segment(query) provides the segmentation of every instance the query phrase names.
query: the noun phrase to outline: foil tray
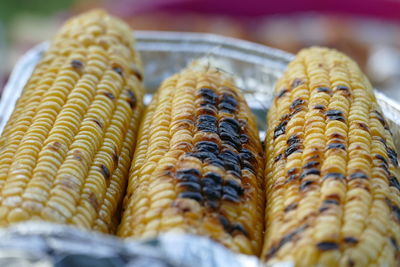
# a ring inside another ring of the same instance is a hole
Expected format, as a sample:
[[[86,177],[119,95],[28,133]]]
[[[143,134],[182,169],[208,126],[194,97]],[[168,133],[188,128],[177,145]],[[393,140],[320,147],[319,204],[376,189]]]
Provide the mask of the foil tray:
[[[134,241],[123,241],[113,236],[95,233],[68,226],[37,222],[25,222],[0,231],[0,266],[97,266],[101,267],[122,266],[203,266],[221,267],[262,266],[256,257],[235,254],[217,243],[207,238],[189,235],[178,235],[165,234],[154,240]],[[209,34],[147,31],[136,31],[135,35],[144,66],[144,82],[148,93],[145,97],[145,103],[149,102],[153,93],[158,87],[162,80],[181,69],[193,60],[204,60],[215,65],[235,77],[236,83],[244,91],[247,101],[257,117],[261,138],[265,135],[265,116],[273,97],[273,87],[276,80],[283,72],[293,55],[276,49],[236,39]],[[4,90],[0,102],[0,132],[3,129],[25,84],[35,66],[42,56],[48,45],[47,43],[42,43],[26,53],[16,65]],[[394,135],[396,148],[400,151],[400,105],[376,90],[376,96]],[[274,267],[295,266],[289,262],[274,264]]]

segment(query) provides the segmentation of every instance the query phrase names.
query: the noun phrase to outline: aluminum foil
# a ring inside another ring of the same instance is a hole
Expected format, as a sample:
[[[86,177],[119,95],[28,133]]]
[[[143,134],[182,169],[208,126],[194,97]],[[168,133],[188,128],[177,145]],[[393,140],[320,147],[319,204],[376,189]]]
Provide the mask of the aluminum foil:
[[[202,237],[187,235],[161,235],[158,239],[139,241],[124,241],[112,236],[90,232],[72,227],[39,222],[28,222],[0,230],[0,266],[98,266],[102,267],[115,266],[204,266],[221,267],[262,266],[256,257],[235,254],[212,240]],[[293,55],[274,49],[248,42],[210,34],[137,31],[135,35],[137,42],[137,48],[140,52],[144,63],[144,80],[147,92],[144,102],[149,102],[153,93],[158,87],[162,80],[181,69],[193,60],[205,60],[232,74],[240,88],[242,88],[249,104],[256,116],[262,138],[265,130],[265,116],[273,97],[273,85],[284,70],[288,62],[293,59]],[[47,43],[43,43],[32,49],[19,60],[4,90],[0,103],[0,130],[1,132],[33,69],[42,56],[47,47]],[[400,105],[376,90],[377,99],[391,127],[395,140],[396,147],[400,152]],[[289,262],[274,265],[274,267],[285,267],[294,266]]]

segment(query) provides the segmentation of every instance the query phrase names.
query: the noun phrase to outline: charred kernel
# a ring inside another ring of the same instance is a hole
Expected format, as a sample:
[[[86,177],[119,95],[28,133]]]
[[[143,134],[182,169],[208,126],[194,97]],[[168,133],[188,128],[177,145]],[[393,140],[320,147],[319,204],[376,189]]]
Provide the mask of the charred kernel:
[[[222,128],[229,128],[235,132],[239,132],[240,130],[240,125],[238,121],[234,118],[227,117],[222,119],[219,122],[219,127]]]
[[[325,106],[320,104],[318,104],[313,107],[314,109],[325,110]]]
[[[389,158],[394,166],[397,167],[398,165],[397,153],[396,153],[394,149],[388,147],[387,149],[387,153]]]
[[[197,183],[192,181],[193,182],[188,181],[186,182],[182,182],[178,183],[179,186],[185,188],[187,190],[195,192],[199,192],[201,188],[200,186],[201,185]]]
[[[325,113],[327,117],[330,120],[338,120],[344,122],[345,122],[345,119],[343,115],[343,112],[339,110],[329,110]]]
[[[281,98],[282,97],[288,92],[289,92],[289,90],[285,88],[283,89],[278,93],[277,98]]]
[[[304,191],[305,190],[315,182],[312,181],[305,181],[301,183],[300,187],[300,191]]]
[[[346,150],[346,148],[345,144],[339,143],[331,143],[327,145],[327,149],[329,150],[330,149],[339,149]]]
[[[292,83],[291,86],[291,88],[295,88],[302,84],[304,84],[304,83],[301,79],[297,78],[295,78]]]
[[[274,161],[275,163],[282,159],[282,154],[280,154],[274,158]]]
[[[199,116],[196,123],[197,127],[198,130],[201,131],[208,132],[217,133],[217,121],[216,117],[208,115],[202,115],[200,116]]]
[[[300,143],[300,141],[299,137],[295,134],[291,136],[290,136],[287,141],[287,144],[290,146],[295,144]]]
[[[241,144],[246,144],[248,143],[250,139],[248,135],[244,134],[241,134],[240,136],[240,140]]]
[[[284,212],[288,212],[297,208],[298,207],[298,203],[293,203],[289,205],[284,209]]]
[[[286,183],[288,183],[295,180],[299,178],[299,176],[294,174],[295,175],[290,175],[288,179],[287,178]]]
[[[246,149],[243,149],[241,150],[239,155],[241,160],[243,161],[247,160],[246,161],[252,162],[252,163],[256,161],[256,159],[252,152],[251,151]]]
[[[358,171],[359,172],[355,172],[350,175],[350,179],[368,179],[368,177],[364,172]]]
[[[207,186],[202,188],[203,192],[203,194],[208,198],[206,199],[217,200],[221,198],[221,194],[220,190],[218,190],[212,187]]]
[[[138,67],[134,64],[133,63],[130,67],[130,71],[139,81],[143,81],[143,76],[141,72]]]
[[[393,203],[389,198],[385,198],[385,200],[387,204],[392,212],[395,218],[399,223],[400,221],[400,208]]]
[[[326,180],[324,179],[329,179],[329,178],[342,180],[346,178],[346,176],[340,173],[328,173],[328,175],[327,173],[323,179]]]
[[[220,96],[220,101],[218,105],[218,107],[221,111],[229,113],[232,113],[236,111],[237,105],[237,101],[232,95],[224,94]]]
[[[393,246],[397,252],[398,251],[400,250],[400,249],[398,244],[395,238],[396,237],[391,236],[393,237],[390,237],[390,241]]]
[[[197,169],[193,168],[190,168],[186,169],[181,169],[177,171],[177,175],[184,175],[188,174],[193,175],[198,177],[201,176],[201,172]]]
[[[100,170],[105,179],[109,179],[110,177],[110,170],[103,164],[100,165]]]
[[[364,123],[358,123],[358,126],[362,129],[368,132],[369,132],[369,127]]]
[[[187,198],[195,200],[199,202],[203,201],[203,197],[200,193],[196,192],[183,192],[178,195],[178,198]]]
[[[217,200],[207,199],[205,202],[205,206],[210,209],[214,210],[218,208],[219,206],[219,201]]]
[[[320,162],[316,161],[310,161],[306,163],[303,167],[305,169],[314,168],[318,166],[319,166]]]
[[[136,97],[133,91],[132,90],[128,90],[127,93],[128,97],[127,101],[129,105],[132,109],[135,108],[137,101]]]
[[[319,250],[325,251],[339,249],[339,247],[337,243],[335,242],[331,242],[327,241],[325,242],[321,242],[317,244],[316,245]]]
[[[303,100],[304,99],[298,98],[294,100],[291,105],[290,108],[292,110],[296,109],[297,107],[302,105],[306,102]]]
[[[231,230],[231,225],[227,218],[225,216],[221,215],[219,215],[218,218],[225,231],[230,232]]]
[[[224,187],[223,185],[222,191],[224,195],[229,195],[235,198],[239,198],[238,192],[233,187],[225,185]]]
[[[209,141],[202,141],[197,143],[196,142],[196,147],[197,151],[201,151],[214,153],[218,153],[219,149],[219,147],[216,143]]]
[[[288,122],[289,121],[285,120],[281,122],[274,130],[274,138],[276,138],[280,136],[281,135],[285,134],[286,128],[286,126]]]
[[[199,177],[191,174],[180,174],[178,175],[177,173],[176,177],[178,180],[183,181],[198,183],[200,182],[200,181]]]
[[[55,151],[58,151],[61,147],[62,146],[61,143],[60,143],[56,141],[57,142],[54,142],[48,145],[48,148]]]
[[[117,152],[113,153],[113,160],[115,164],[116,166],[119,160],[119,157],[117,153],[115,153]]]
[[[197,116],[204,115],[208,114],[206,115],[216,116],[217,112],[218,112],[217,109],[209,104],[201,104],[201,107],[197,109],[196,114]]]
[[[244,189],[242,187],[240,183],[234,180],[227,180],[225,183],[225,185],[232,188],[236,191],[238,195],[242,195],[244,193]]]
[[[330,209],[330,207],[328,206],[323,206],[319,208],[319,212],[323,213],[324,212]]]
[[[320,87],[316,89],[318,91],[316,92],[321,92],[331,94],[332,92],[332,90],[330,88],[326,87]]]
[[[320,171],[318,169],[312,168],[310,169],[305,169],[302,173],[300,179],[302,179],[307,176],[312,175],[320,175]]]
[[[285,151],[285,156],[287,157],[296,152],[301,152],[301,145],[297,144],[292,144],[294,145],[290,145]]]
[[[377,118],[384,127],[386,127],[387,124],[381,112],[380,112],[376,110],[373,112],[376,114]]]
[[[241,165],[243,170],[244,169],[245,169],[250,171],[255,174],[255,166],[251,163],[248,161],[242,161]]]
[[[239,197],[237,196],[233,196],[229,194],[223,194],[222,199],[223,200],[224,200],[236,203],[240,202]]]
[[[113,64],[112,65],[112,70],[119,74],[121,76],[123,76],[123,68],[119,65],[115,63]]]
[[[338,91],[342,92],[345,96],[349,96],[351,95],[350,90],[347,86],[339,85],[335,87],[334,90],[334,91]]]
[[[339,133],[334,133],[330,135],[330,138],[335,139],[338,141],[341,140],[343,140],[347,137]]]
[[[240,158],[238,154],[230,150],[226,149],[222,151],[219,156],[224,162],[228,162],[239,165],[240,161]]]
[[[103,95],[104,95],[111,100],[115,100],[115,96],[110,92],[104,92]]]
[[[360,241],[359,240],[353,237],[345,237],[344,240],[345,243],[350,244],[356,244]]]
[[[339,205],[339,201],[335,199],[325,199],[323,202],[323,204],[327,204],[328,205],[330,204],[335,205]]]
[[[103,124],[98,120],[96,119],[92,119],[92,120],[99,128],[103,128]]]
[[[303,110],[303,107],[299,107],[293,110],[292,111],[290,114],[290,116],[293,116],[297,113]]]
[[[388,165],[388,162],[385,157],[379,154],[377,154],[376,153],[375,158],[380,160],[386,165]]]
[[[201,88],[198,90],[198,94],[203,97],[208,99],[212,99],[216,100],[218,96],[217,95],[214,91],[215,90],[213,90],[209,88]]]
[[[74,150],[73,152],[73,156],[75,160],[82,161],[83,155],[81,151],[79,150]]]
[[[218,174],[210,172],[210,173],[205,174],[204,178],[209,178],[213,180],[216,184],[222,184],[223,180],[223,178]]]
[[[71,65],[74,69],[78,70],[81,70],[83,67],[83,63],[79,60],[73,60],[71,61]]]
[[[221,134],[220,132],[220,137],[223,142],[223,144],[228,145],[235,149],[239,150],[241,143],[240,145],[240,141],[237,135],[232,135],[228,133],[224,132],[222,132]]]
[[[248,232],[245,229],[242,224],[238,223],[235,223],[231,225],[231,230],[229,231],[233,234],[238,233],[242,234],[246,236],[248,236]]]
[[[205,160],[203,161],[207,164],[219,167],[224,168],[224,164],[223,160],[219,159],[221,158],[215,157],[211,157],[213,158],[208,158]]]
[[[195,152],[190,152],[186,154],[186,155],[190,156],[195,157],[203,161],[203,162],[208,159],[212,159],[217,157],[216,156],[214,153],[202,151],[199,151]]]
[[[400,191],[400,183],[398,179],[394,176],[390,176],[389,181],[389,186],[395,187],[396,189]]]
[[[287,174],[290,175],[297,173],[298,169],[296,168],[292,168],[288,170]]]

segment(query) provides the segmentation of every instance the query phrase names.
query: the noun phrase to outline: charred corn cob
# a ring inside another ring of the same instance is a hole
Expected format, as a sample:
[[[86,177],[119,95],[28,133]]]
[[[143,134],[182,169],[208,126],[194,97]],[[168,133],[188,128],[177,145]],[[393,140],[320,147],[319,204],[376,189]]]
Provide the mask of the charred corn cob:
[[[240,91],[234,84],[229,76],[212,67],[197,65],[188,68],[164,81],[147,110],[139,132],[138,143],[131,169],[127,193],[123,206],[123,218],[117,234],[122,237],[146,238],[155,236],[162,232],[170,231],[204,235],[220,242],[235,251],[251,254],[258,254],[261,248],[263,223],[263,173],[262,150],[253,116]]]
[[[65,24],[52,43],[30,78],[0,139],[0,225],[5,226],[15,222],[30,220],[42,220],[75,225],[107,232],[117,227],[113,221],[119,203],[122,199],[134,146],[135,134],[142,105],[141,65],[137,54],[133,49],[134,44],[129,27],[122,22],[101,11],[93,11],[72,19]]]
[[[378,106],[370,83],[353,61],[342,53],[324,48],[310,48],[300,52],[276,85],[276,97],[268,116],[269,128],[266,139],[266,170],[267,184],[266,233],[262,255],[263,259],[271,263],[279,261],[292,261],[298,266],[400,266],[400,192],[398,160],[390,130]]]

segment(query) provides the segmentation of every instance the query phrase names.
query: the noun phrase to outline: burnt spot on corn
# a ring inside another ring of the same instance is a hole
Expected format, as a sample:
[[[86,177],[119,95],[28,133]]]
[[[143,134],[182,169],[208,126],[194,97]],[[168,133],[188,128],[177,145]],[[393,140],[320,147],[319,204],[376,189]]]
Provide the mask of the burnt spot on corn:
[[[201,174],[199,170],[192,168],[188,169],[181,169],[176,172],[176,177],[179,181],[183,181],[199,183]]]
[[[327,150],[333,149],[337,149],[346,150],[346,148],[345,144],[339,143],[331,143],[327,145]]]
[[[296,99],[292,102],[292,103],[290,107],[291,110],[295,110],[300,106],[304,105],[305,101],[303,99],[299,98],[298,98]]]
[[[297,87],[305,83],[303,82],[305,81],[300,80],[302,79],[296,78],[292,81],[291,87],[292,89]]]
[[[219,102],[218,107],[220,111],[228,113],[234,113],[237,109],[238,102],[237,101],[234,96],[233,96],[230,94],[223,93],[219,98]]]
[[[346,137],[343,135],[339,133],[332,133],[330,136],[330,138],[335,139],[337,141],[341,140],[345,140]]]
[[[360,241],[356,238],[352,237],[345,237],[344,240],[345,243],[348,244],[354,245],[358,243]]]
[[[91,119],[91,121],[93,121],[98,127],[102,129],[103,127],[103,125],[99,120],[95,119]]]
[[[387,204],[390,209],[395,220],[399,223],[400,223],[400,208],[388,198],[385,198],[385,200]]]
[[[196,182],[192,181],[183,181],[178,183],[178,186],[182,187],[185,191],[198,192],[200,192],[201,188],[200,184]]]
[[[339,85],[335,87],[334,90],[335,92],[339,92],[343,95],[347,97],[350,97],[351,95],[350,89],[347,86]]]
[[[79,150],[74,150],[73,153],[73,157],[75,160],[82,161],[83,157],[83,155],[81,151]]]
[[[207,114],[212,116],[216,116],[218,111],[215,106],[206,103],[202,103],[200,107],[196,110],[196,114],[197,116]]]
[[[132,109],[136,107],[137,101],[137,99],[133,91],[132,90],[128,90],[127,93],[128,96],[127,101],[129,105]]]
[[[60,143],[56,141],[54,142],[49,144],[48,147],[50,149],[54,151],[58,151],[61,147],[62,146],[61,143]]]
[[[185,191],[183,192],[182,192],[178,194],[178,198],[186,198],[191,199],[196,201],[201,202],[204,200],[202,194],[198,192]]]
[[[297,143],[295,143],[291,145],[285,150],[285,157],[289,157],[292,154],[296,152],[302,152],[302,145]]]
[[[385,129],[388,130],[389,128],[387,123],[382,114],[382,113],[377,110],[374,111],[374,112],[376,116],[376,117]]]
[[[325,199],[323,202],[323,204],[332,205],[338,205],[340,204],[338,200],[336,199]]]
[[[337,120],[343,122],[345,122],[345,117],[343,116],[343,112],[339,110],[335,110],[334,109],[326,111],[325,115],[327,116],[327,119],[332,120]]]
[[[301,183],[299,189],[300,187],[300,191],[304,191],[308,189],[313,183],[314,185],[314,182],[309,180],[305,181],[304,181]]]
[[[215,143],[210,141],[201,141],[197,143],[196,144],[195,146],[197,151],[204,152],[208,152],[216,154],[219,150],[219,146]]]
[[[248,236],[248,232],[247,231],[241,223],[231,223],[225,216],[221,215],[218,216],[219,221],[223,227],[225,231],[232,235],[238,234],[242,234],[246,236]]]
[[[328,94],[332,94],[332,90],[330,88],[326,87],[319,87],[315,89],[317,90],[317,92],[327,93]]]
[[[278,154],[274,159],[274,161],[275,163],[282,159],[282,154]]]
[[[320,242],[316,244],[316,246],[319,250],[323,251],[334,250],[339,249],[339,245],[335,242],[325,241],[324,242]]]
[[[318,104],[313,107],[314,109],[323,110],[321,111],[325,110],[326,107],[324,105]]]
[[[397,154],[395,150],[391,148],[387,147],[387,153],[388,157],[391,161],[394,166],[397,167],[398,167],[398,163]]]
[[[285,88],[281,89],[281,90],[277,95],[277,97],[278,99],[282,97],[287,93],[289,92],[289,90]]]
[[[358,123],[358,125],[360,128],[361,129],[362,129],[368,132],[370,131],[369,127],[364,123]]]
[[[375,157],[376,159],[380,160],[386,165],[388,165],[388,162],[385,157],[379,154],[376,154]]]
[[[297,173],[298,171],[298,169],[296,168],[292,168],[288,170],[287,175],[292,175]]]
[[[130,67],[130,73],[134,75],[139,81],[142,81],[143,80],[143,76],[141,71],[136,64],[131,64]]]
[[[74,59],[75,60],[72,60],[70,64],[71,64],[72,68],[76,69],[74,70],[80,70],[78,71],[82,70],[82,69],[84,66],[82,62],[82,61]]]
[[[287,206],[284,210],[284,212],[288,212],[294,210],[298,207],[298,203],[291,203],[291,204]]]
[[[223,159],[224,166],[226,170],[231,172],[233,174],[238,177],[241,177],[240,158],[238,154],[230,150],[226,149],[222,151],[219,156],[222,161]]]
[[[285,244],[292,241],[308,227],[307,223],[290,232],[284,236],[283,237],[277,244],[271,246],[271,248],[270,248],[265,256],[265,260],[267,260],[274,256]]]
[[[245,144],[246,144],[250,141],[249,136],[245,134],[241,134],[240,137],[240,141],[242,145]]]
[[[292,174],[294,175],[290,175],[289,177],[285,182],[285,183],[289,183],[293,181],[298,179],[300,177],[296,174]]]
[[[356,171],[358,172],[355,172],[350,175],[350,179],[368,179],[368,177],[365,173],[361,171]]]
[[[276,138],[280,136],[281,135],[285,134],[286,128],[286,126],[288,122],[289,121],[285,120],[281,122],[274,130],[274,138]]]
[[[114,99],[115,101],[115,96],[110,92],[103,92],[103,95],[107,97],[108,98],[113,101]]]
[[[110,173],[110,169],[109,171],[108,167],[103,164],[101,164],[100,167],[100,171],[104,178],[107,180],[109,179],[111,174]]]
[[[122,66],[118,65],[120,64],[114,63],[113,63],[111,67],[113,71],[114,71],[120,75],[121,76],[123,76],[123,70]]]
[[[300,143],[301,142],[299,137],[295,134],[293,135],[291,135],[288,139],[286,143],[290,146],[296,144]]]
[[[399,252],[400,248],[395,238],[396,237],[391,236],[393,237],[390,237],[390,241],[392,245],[395,249],[397,252],[398,250]]]
[[[313,175],[318,175],[319,177],[320,173],[320,170],[319,170],[315,168],[309,168],[311,169],[307,169],[303,170],[302,175],[301,173],[300,179],[302,179],[306,177],[306,176]]]
[[[400,183],[396,177],[392,175],[392,176],[389,177],[389,186],[395,187],[396,189],[400,191]]]
[[[218,129],[217,128],[217,121],[216,117],[208,115],[202,115],[197,118],[196,125],[198,131],[202,131],[206,132],[217,133]]]
[[[320,162],[316,161],[310,161],[306,163],[303,167],[303,169],[307,169],[314,168],[320,165]]]
[[[343,180],[347,177],[346,176],[340,173],[335,173],[335,172],[333,173],[329,173],[325,175],[323,179],[325,180],[328,179]]]
[[[218,125],[219,129],[219,135],[221,139],[224,143],[229,145],[238,150],[239,150],[240,146],[241,146],[240,139],[240,126],[237,120],[233,118],[224,118],[219,121]]]
[[[97,212],[99,211],[100,207],[101,206],[99,201],[96,195],[92,192],[90,192],[87,199],[88,199],[88,201],[95,210]]]

